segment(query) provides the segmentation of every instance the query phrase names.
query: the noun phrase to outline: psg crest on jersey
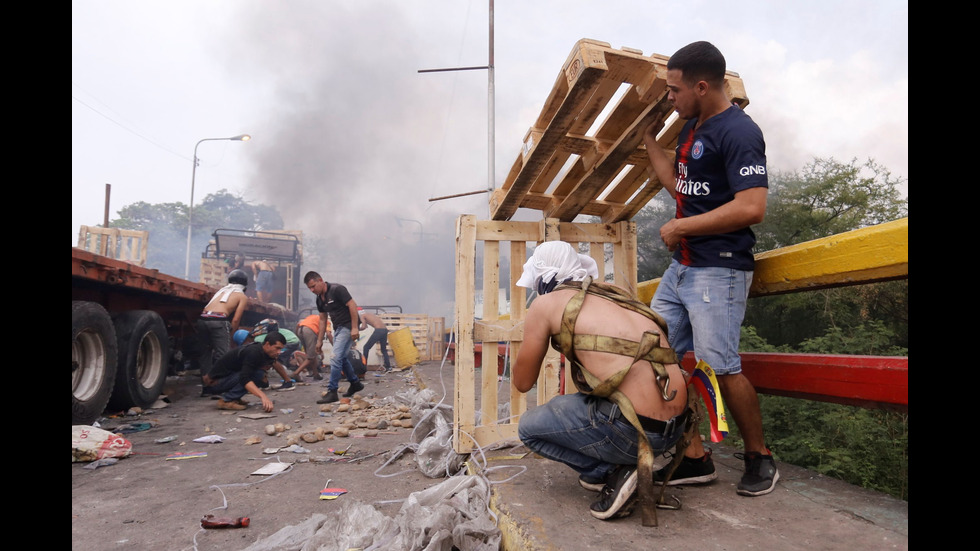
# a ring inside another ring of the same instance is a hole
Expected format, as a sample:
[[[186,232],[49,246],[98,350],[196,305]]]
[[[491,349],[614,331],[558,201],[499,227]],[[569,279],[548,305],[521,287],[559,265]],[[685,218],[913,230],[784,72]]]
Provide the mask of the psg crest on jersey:
[[[699,159],[704,152],[704,146],[702,140],[696,140],[693,145],[691,155],[693,159]]]

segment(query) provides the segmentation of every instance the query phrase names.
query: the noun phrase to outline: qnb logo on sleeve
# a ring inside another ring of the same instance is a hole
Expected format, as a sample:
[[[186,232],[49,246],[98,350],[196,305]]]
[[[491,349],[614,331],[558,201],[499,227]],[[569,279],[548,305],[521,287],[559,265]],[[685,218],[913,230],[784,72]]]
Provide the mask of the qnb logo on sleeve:
[[[760,175],[766,175],[766,167],[763,165],[755,165],[753,166],[744,166],[739,169],[739,173],[741,176]]]

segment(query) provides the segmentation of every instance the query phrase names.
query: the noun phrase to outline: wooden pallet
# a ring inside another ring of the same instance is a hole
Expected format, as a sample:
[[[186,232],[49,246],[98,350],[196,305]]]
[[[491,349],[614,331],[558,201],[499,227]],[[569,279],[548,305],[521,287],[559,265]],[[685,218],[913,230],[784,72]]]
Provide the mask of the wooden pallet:
[[[606,223],[630,220],[663,186],[652,173],[642,138],[645,128],[658,117],[669,115],[674,110],[667,99],[666,78],[667,57],[657,54],[644,57],[640,50],[625,48],[616,51],[606,42],[583,39],[576,43],[563,67],[538,119],[525,135],[523,147],[501,188],[490,196],[490,211],[492,220],[509,220],[519,207],[541,210],[544,217],[570,222],[579,214],[596,216]],[[749,104],[738,73],[727,72],[726,91],[731,100],[743,107]],[[684,121],[674,117],[658,141],[671,157]],[[599,116],[607,107],[611,109],[607,117],[590,133]],[[626,89],[613,107],[609,105],[624,84]],[[571,166],[562,174],[562,169],[571,161]]]
[[[147,231],[97,227],[82,225],[79,232],[78,248],[104,256],[145,267],[147,255],[148,233]]]
[[[390,333],[408,326],[411,331],[414,343],[419,352],[421,361],[440,360],[444,349],[443,337],[444,333],[445,319],[441,317],[431,317],[425,314],[380,313],[379,317],[384,321]]]
[[[456,278],[455,289],[456,351],[453,448],[459,453],[468,453],[476,446],[485,446],[503,439],[517,437],[517,419],[527,408],[527,397],[510,385],[503,386],[505,394],[497,395],[502,354],[517,357],[523,338],[523,325],[526,313],[526,288],[516,286],[527,257],[527,244],[561,240],[587,250],[601,274],[613,273],[613,283],[635,294],[637,270],[636,261],[636,224],[628,221],[611,224],[561,222],[554,218],[533,222],[503,221],[478,221],[474,215],[462,215],[456,221]],[[560,354],[549,348],[540,373],[536,389],[536,404],[542,404],[559,394]],[[505,320],[499,315],[498,292],[502,281],[510,288],[509,310]],[[482,272],[483,318],[475,318],[477,272]],[[497,423],[498,405],[509,402],[511,418]],[[481,345],[480,372],[478,377],[475,353],[477,342]],[[509,252],[509,272],[501,271],[502,259]],[[483,422],[476,424],[477,407]],[[478,244],[482,244],[482,255],[477,255]],[[498,354],[481,352],[498,349]]]

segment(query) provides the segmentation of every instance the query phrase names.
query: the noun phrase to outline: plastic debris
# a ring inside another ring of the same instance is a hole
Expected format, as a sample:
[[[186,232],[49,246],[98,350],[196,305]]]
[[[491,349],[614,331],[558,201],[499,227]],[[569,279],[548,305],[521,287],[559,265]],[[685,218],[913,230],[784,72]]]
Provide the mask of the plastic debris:
[[[310,454],[310,450],[296,444],[281,449],[280,451],[286,452],[306,454]]]
[[[165,460],[179,460],[202,457],[206,457],[208,452],[178,452],[169,455],[165,457]]]
[[[281,462],[273,462],[265,465],[250,474],[253,475],[273,475],[287,470],[291,465],[291,463]]]
[[[169,436],[163,437],[155,440],[156,443],[161,444],[168,443],[176,440],[179,437],[176,435],[171,435]]]
[[[320,491],[319,498],[321,500],[333,500],[344,494],[348,492],[346,489],[338,488],[325,488]]]
[[[83,467],[85,469],[93,470],[101,467],[113,465],[119,462],[118,458],[113,457],[109,457],[94,461],[88,464]]]
[[[219,435],[205,435],[207,436],[200,437],[193,440],[194,442],[201,443],[219,443],[224,442],[225,438]]]
[[[457,549],[461,551],[496,551],[500,548],[501,534],[491,519],[487,506],[489,495],[489,484],[478,476],[455,476],[427,489],[410,495],[394,518],[387,517],[370,505],[351,500],[343,501],[331,515],[316,514],[298,525],[285,527],[247,547],[245,551],[279,551],[289,549],[316,549],[320,551],[346,551],[350,549],[424,549],[428,550]]]
[[[108,431],[91,426],[83,425],[72,425],[72,462],[87,462],[109,457],[126,457],[132,452],[132,443],[123,437]]]
[[[201,521],[202,528],[210,529],[223,528],[237,528],[248,527],[250,523],[249,517],[240,517],[236,518],[228,517],[215,517],[214,515],[208,514],[203,517]]]
[[[115,432],[120,433],[132,433],[145,431],[150,429],[153,425],[148,422],[143,422],[141,423],[131,423],[118,426],[115,430]]]

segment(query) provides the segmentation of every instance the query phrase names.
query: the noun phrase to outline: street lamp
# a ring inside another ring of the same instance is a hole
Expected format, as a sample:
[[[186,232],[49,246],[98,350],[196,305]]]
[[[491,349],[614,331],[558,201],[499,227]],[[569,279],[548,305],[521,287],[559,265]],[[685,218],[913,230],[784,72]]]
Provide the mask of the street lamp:
[[[196,173],[196,168],[198,164],[197,150],[199,145],[203,142],[208,141],[241,141],[245,142],[251,139],[250,135],[246,134],[243,134],[232,137],[220,138],[207,138],[199,140],[195,146],[193,158],[192,178],[191,193],[189,206],[185,266],[184,279],[189,279],[189,273],[190,253],[192,226],[193,207]]]

